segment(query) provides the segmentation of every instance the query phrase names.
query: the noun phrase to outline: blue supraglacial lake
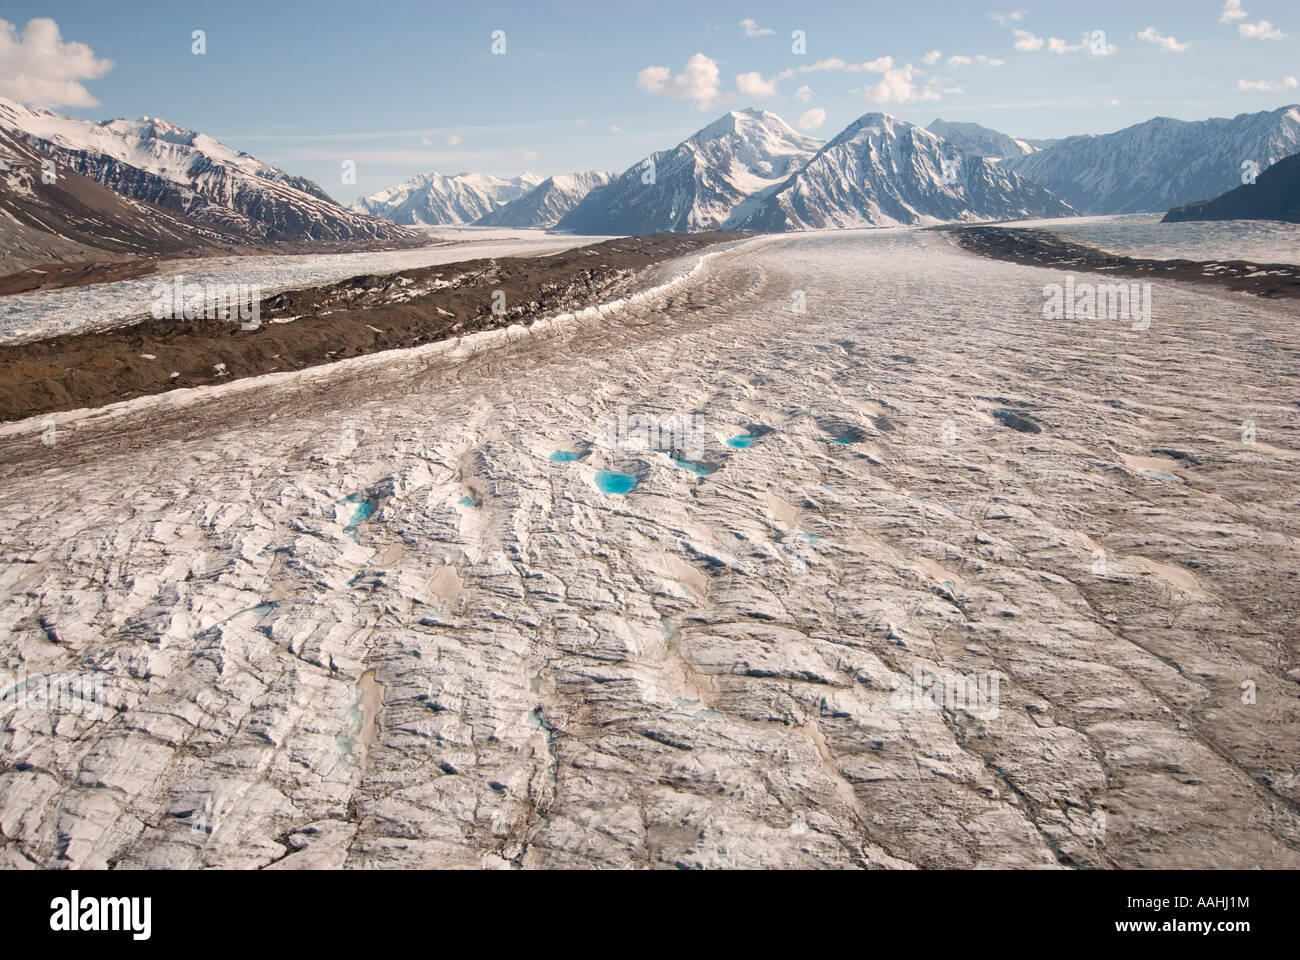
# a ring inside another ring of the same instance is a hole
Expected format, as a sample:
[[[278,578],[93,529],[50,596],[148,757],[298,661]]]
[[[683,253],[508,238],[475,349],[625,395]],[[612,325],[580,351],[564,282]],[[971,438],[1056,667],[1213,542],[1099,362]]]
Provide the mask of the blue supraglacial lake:
[[[635,488],[639,482],[639,478],[629,474],[614,471],[598,470],[595,476],[596,487],[606,494],[625,495]]]

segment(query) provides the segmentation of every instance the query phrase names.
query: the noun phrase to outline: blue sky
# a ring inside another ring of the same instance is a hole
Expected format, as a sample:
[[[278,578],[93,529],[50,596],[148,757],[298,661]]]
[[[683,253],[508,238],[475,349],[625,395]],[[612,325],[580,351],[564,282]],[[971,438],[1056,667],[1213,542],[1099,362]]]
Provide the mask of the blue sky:
[[[513,4],[334,0],[42,2],[5,1],[0,7],[0,61],[0,96],[59,99],[54,109],[84,119],[153,115],[206,133],[292,172],[311,177],[344,203],[420,172],[557,173],[585,169],[624,170],[653,150],[668,148],[728,109],[757,105],[828,139],[859,115],[878,109],[924,125],[936,118],[979,122],[1012,135],[1035,138],[1106,132],[1158,115],[1195,119],[1257,111],[1300,101],[1300,9],[1293,0],[1183,0],[982,4],[978,2],[654,2],[535,0]],[[32,18],[52,18],[64,43],[81,43],[91,49],[18,47]],[[357,163],[357,185],[342,183],[343,160]],[[191,53],[195,29],[206,31],[206,54]],[[505,54],[491,53],[495,30],[505,31]],[[806,36],[806,53],[791,52],[795,29]]]

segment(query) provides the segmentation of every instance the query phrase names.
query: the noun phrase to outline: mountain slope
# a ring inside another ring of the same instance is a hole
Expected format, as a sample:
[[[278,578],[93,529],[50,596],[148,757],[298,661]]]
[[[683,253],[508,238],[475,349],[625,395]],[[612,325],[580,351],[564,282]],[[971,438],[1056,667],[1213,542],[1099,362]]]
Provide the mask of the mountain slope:
[[[1016,139],[976,123],[954,122],[936,119],[926,129],[967,153],[975,156],[993,159],[1002,159],[1026,156],[1036,151],[1027,141]]]
[[[1243,161],[1253,161],[1261,171],[1285,157],[1300,151],[1300,107],[1292,105],[1272,111],[1194,122],[1157,118],[1108,135],[1071,137],[1045,150],[1006,163],[1013,171],[1053,192],[1085,214],[1106,214],[1155,212],[1217,196],[1240,184]]]
[[[593,189],[605,186],[614,178],[615,174],[603,171],[589,171],[565,175],[558,175],[547,178],[526,194],[495,209],[476,221],[476,226],[498,226],[522,228],[546,228],[554,226],[583,200]]]
[[[463,173],[447,176],[435,172],[417,176],[395,186],[360,199],[352,205],[353,210],[370,214],[399,224],[412,225],[436,225],[473,223],[502,205],[521,197],[542,182],[529,172],[510,179],[484,174]]]
[[[732,228],[774,232],[807,229],[1069,216],[1075,212],[1052,194],[1011,174],[993,161],[972,157],[926,130],[886,114],[870,113],[858,119],[829,143],[796,174],[759,199],[755,207],[729,223]]]
[[[352,212],[332,201],[319,186],[309,180],[291,175],[205,136],[153,118],[91,122],[56,116],[0,97],[0,127],[23,134],[32,145],[59,163],[123,196],[152,203],[214,226],[219,232],[238,234],[249,242],[284,241],[418,241],[417,237],[384,221]]]
[[[130,257],[175,254],[206,247],[214,249],[247,243],[245,236],[200,223],[155,205],[121,196],[70,169],[54,167],[54,183],[44,183],[43,165],[51,161],[11,131],[0,128],[0,274],[7,274],[43,263],[77,261],[105,261]]]
[[[751,109],[730,112],[670,150],[657,152],[647,159],[653,161],[654,183],[644,182],[650,171],[645,160],[635,165],[602,188],[592,192],[557,224],[558,229],[595,235],[618,234],[647,234],[718,229],[754,196],[784,181],[814,155],[823,142],[797,133],[773,113]]]
[[[1243,184],[1217,198],[1173,209],[1163,218],[1163,222],[1240,219],[1275,220],[1300,223],[1300,154],[1296,154],[1279,161],[1260,174],[1254,184]]]

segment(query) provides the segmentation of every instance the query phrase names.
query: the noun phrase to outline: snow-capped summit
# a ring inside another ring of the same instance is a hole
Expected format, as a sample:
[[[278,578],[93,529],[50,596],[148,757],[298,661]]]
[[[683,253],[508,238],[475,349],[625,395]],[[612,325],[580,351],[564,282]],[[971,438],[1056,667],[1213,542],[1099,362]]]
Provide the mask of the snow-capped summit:
[[[0,98],[0,126],[16,131],[57,162],[125,196],[163,206],[245,236],[249,242],[323,240],[408,240],[410,234],[372,217],[358,215],[335,203],[317,184],[305,178],[293,176],[207,136],[157,118],[119,119],[97,122],[76,120]]]
[[[1045,150],[1006,162],[1010,169],[1054,192],[1086,214],[1117,214],[1161,211],[1215,197],[1243,183],[1243,164],[1250,163],[1260,172],[1287,156],[1300,152],[1300,106],[1292,105],[1270,111],[1192,122],[1159,117],[1107,135],[1070,137]]]
[[[884,113],[867,113],[850,124],[799,171],[730,221],[730,228],[766,231],[918,224],[959,221],[1070,216],[1074,211],[1050,193],[1011,174],[994,162],[968,154],[921,127]]]
[[[475,225],[523,228],[552,228],[594,189],[605,186],[615,177],[614,173],[602,171],[588,171],[549,177],[526,194],[499,207],[479,219]]]
[[[715,229],[724,225],[738,207],[795,173],[822,145],[823,141],[797,133],[775,114],[753,108],[725,114],[670,150],[657,152],[625,171],[604,188],[593,192],[558,224],[560,229],[589,234],[646,234]]]
[[[434,225],[472,223],[501,206],[524,195],[542,182],[539,176],[526,172],[511,179],[485,174],[463,172],[450,176],[432,172],[417,176],[384,190],[360,199],[353,204],[352,209],[405,225]]]

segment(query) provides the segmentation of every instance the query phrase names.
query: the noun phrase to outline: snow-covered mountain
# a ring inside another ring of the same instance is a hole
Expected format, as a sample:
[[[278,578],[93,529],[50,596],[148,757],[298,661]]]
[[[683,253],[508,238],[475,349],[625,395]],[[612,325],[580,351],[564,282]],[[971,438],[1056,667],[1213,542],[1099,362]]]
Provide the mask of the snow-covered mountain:
[[[824,142],[798,133],[773,113],[752,109],[729,112],[672,149],[658,152],[633,166],[604,187],[591,193],[557,225],[559,229],[588,234],[647,234],[716,229],[727,223],[737,209],[750,203],[755,196],[785,180],[814,155]]]
[[[485,174],[464,173],[448,176],[434,172],[417,176],[390,188],[360,199],[353,204],[352,209],[406,225],[471,224],[504,204],[519,198],[541,183],[541,179],[529,172],[509,179]]]
[[[1046,188],[1086,214],[1117,214],[1161,211],[1218,196],[1242,183],[1242,163],[1253,162],[1260,172],[1285,157],[1300,151],[1300,106],[1293,105],[1271,111],[1191,122],[1159,117],[1107,135],[1070,137],[1043,151],[1006,162],[1009,169]]]
[[[0,274],[55,261],[105,261],[133,255],[153,256],[208,247],[232,246],[248,242],[242,235],[223,231],[146,202],[124,197],[64,166],[46,167],[54,162],[28,143],[21,134],[0,127]]]
[[[476,226],[497,226],[521,228],[552,228],[594,189],[608,184],[615,176],[613,172],[589,171],[549,177],[526,194],[495,209],[476,221]]]
[[[251,242],[273,241],[414,240],[410,233],[378,219],[352,212],[331,200],[319,186],[305,178],[293,176],[211,138],[155,118],[92,122],[63,117],[0,98],[0,126],[25,134],[28,141],[56,161],[122,195],[162,206],[217,227],[221,232],[242,234]]]
[[[969,154],[990,159],[1002,159],[1026,156],[1036,151],[1028,141],[1020,140],[973,122],[950,122],[940,118],[933,121],[926,129]]]
[[[1068,216],[1076,212],[1051,193],[1016,176],[994,161],[973,157],[923,128],[883,113],[869,113],[855,121],[824,147],[798,173],[760,197],[749,210],[740,209],[728,227],[770,232],[806,229]]]

